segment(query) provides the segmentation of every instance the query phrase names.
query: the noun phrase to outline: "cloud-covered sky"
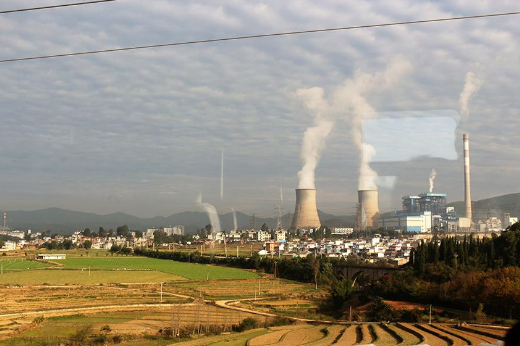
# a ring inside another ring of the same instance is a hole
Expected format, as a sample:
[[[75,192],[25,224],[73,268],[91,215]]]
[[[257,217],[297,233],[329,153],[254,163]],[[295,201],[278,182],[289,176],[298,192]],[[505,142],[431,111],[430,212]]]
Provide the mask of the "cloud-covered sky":
[[[34,61],[0,64],[0,209],[7,210],[57,207],[102,213],[121,211],[144,217],[195,209],[199,192],[223,214],[235,210],[272,217],[283,183],[285,211],[293,211],[302,136],[314,117],[296,95],[298,89],[319,87],[329,94],[356,73],[379,74],[395,59],[406,60],[414,68],[390,88],[380,88],[363,96],[379,114],[434,114],[439,111],[459,111],[459,99],[469,70],[479,77],[482,85],[469,101],[469,119],[457,120],[456,133],[411,137],[410,146],[435,148],[437,139],[455,138],[456,160],[452,152],[437,157],[416,156],[406,161],[383,161],[370,164],[382,176],[396,176],[395,187],[381,189],[381,209],[400,208],[401,196],[427,191],[429,171],[436,169],[435,191],[447,193],[450,201],[463,199],[462,132],[470,133],[473,199],[520,191],[520,148],[518,141],[520,106],[517,89],[520,79],[519,16],[506,17],[258,39]],[[0,16],[0,59],[252,34],[513,11],[520,9],[516,1],[383,1],[356,1],[334,0],[313,1],[197,0],[123,0],[104,4],[4,15]],[[328,139],[316,172],[319,209],[339,215],[353,214],[357,196],[359,155],[352,140],[349,122],[338,120]],[[3,0],[0,10],[60,3],[67,1]],[[220,151],[225,150],[224,199],[220,200]],[[403,128],[402,136],[410,135],[413,128]],[[448,127],[439,126],[438,131],[454,131]]]

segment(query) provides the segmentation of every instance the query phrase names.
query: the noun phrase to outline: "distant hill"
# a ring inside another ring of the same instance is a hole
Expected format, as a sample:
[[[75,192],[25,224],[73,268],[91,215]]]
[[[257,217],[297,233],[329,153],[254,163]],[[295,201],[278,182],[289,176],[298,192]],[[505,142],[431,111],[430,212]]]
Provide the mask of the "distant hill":
[[[472,202],[473,212],[473,220],[475,221],[487,219],[489,217],[496,217],[503,218],[504,213],[509,213],[513,216],[520,216],[520,193],[509,194],[495,197]],[[454,207],[459,216],[465,216],[465,203],[461,201],[459,202],[454,202],[447,205],[453,207]]]
[[[101,227],[114,230],[119,226],[126,225],[131,229],[137,229],[144,230],[148,228],[172,225],[184,225],[187,234],[191,234],[208,224],[209,220],[206,214],[202,212],[183,212],[174,214],[167,217],[159,216],[148,218],[139,218],[122,212],[105,215],[74,211],[57,208],[49,208],[31,211],[7,211],[8,219],[8,225],[12,228],[24,230],[43,231],[50,230],[55,233],[69,234],[77,230],[82,230],[86,228],[97,231]],[[352,227],[355,216],[337,216],[318,211],[322,224],[331,227]],[[233,213],[220,215],[221,226],[223,230],[229,230],[234,228]],[[251,216],[240,212],[236,212],[238,228],[249,228],[251,223]],[[276,219],[255,217],[255,228],[260,228],[264,222],[270,227],[276,227]],[[282,216],[283,226],[287,228],[290,221],[289,215]]]

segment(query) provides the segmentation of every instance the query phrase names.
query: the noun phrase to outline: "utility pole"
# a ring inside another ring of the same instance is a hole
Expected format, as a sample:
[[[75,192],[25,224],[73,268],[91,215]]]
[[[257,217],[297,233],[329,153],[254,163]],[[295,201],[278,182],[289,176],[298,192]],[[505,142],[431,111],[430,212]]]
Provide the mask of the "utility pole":
[[[161,282],[160,285],[160,302],[163,302],[163,282]]]
[[[432,306],[430,303],[429,312],[429,325],[431,325],[432,321]]]
[[[239,246],[237,246],[237,259],[239,256]]]

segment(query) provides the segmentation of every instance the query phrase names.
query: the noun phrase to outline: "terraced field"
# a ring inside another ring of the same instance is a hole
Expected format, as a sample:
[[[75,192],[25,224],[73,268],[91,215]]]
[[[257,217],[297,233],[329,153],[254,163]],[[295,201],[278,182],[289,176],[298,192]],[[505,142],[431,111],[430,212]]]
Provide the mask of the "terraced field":
[[[281,280],[266,278],[253,278],[241,280],[205,280],[177,282],[174,286],[176,293],[190,294],[199,293],[203,295],[208,299],[229,299],[252,298],[256,295],[260,298],[275,295],[285,295],[289,293],[293,294],[308,293],[316,293],[312,285],[303,284],[292,281]],[[260,294],[257,293],[260,288]]]
[[[455,326],[442,324],[437,325],[417,324],[408,323],[396,325],[384,325],[373,323],[375,324],[343,325],[314,325],[302,324],[270,328],[262,333],[258,331],[239,334],[232,338],[228,337],[213,337],[212,341],[206,343],[202,338],[197,345],[236,345],[261,346],[265,345],[274,346],[297,346],[301,345],[312,346],[351,346],[355,345],[398,346],[425,344],[432,346],[454,346],[473,345],[477,346],[483,343],[494,343],[499,339],[481,338],[475,328],[480,327],[466,326],[475,332],[466,332],[457,334]],[[191,341],[190,342],[175,344],[184,346],[196,344]]]

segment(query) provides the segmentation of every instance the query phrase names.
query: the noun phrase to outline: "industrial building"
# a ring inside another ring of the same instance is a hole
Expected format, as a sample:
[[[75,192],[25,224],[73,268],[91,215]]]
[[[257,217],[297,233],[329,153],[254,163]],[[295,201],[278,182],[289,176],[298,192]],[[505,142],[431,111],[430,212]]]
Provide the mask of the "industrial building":
[[[440,193],[423,193],[416,196],[404,196],[402,204],[403,208],[403,212],[410,213],[418,213],[428,211],[432,212],[432,214],[441,214],[445,212],[446,202],[446,194]]]
[[[410,232],[422,233],[431,231],[432,225],[432,213],[429,211],[418,213],[409,213],[395,212],[395,214],[391,216],[387,216],[380,219],[380,226],[385,228],[398,229],[404,230]]]

